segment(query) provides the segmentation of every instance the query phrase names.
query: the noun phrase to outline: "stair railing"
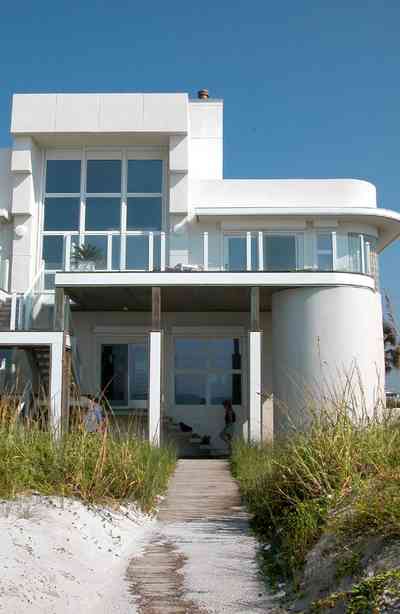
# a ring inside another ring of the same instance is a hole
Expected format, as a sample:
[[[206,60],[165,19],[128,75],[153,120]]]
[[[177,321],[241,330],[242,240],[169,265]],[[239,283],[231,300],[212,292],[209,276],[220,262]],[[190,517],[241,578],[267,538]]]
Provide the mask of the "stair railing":
[[[71,360],[72,368],[76,384],[79,388],[81,385],[81,368],[82,364],[78,346],[76,333],[73,324],[72,313],[69,300],[67,299],[65,302],[65,321],[64,330],[69,333],[71,348]]]
[[[10,291],[9,290],[9,267],[10,263],[8,258],[4,259],[0,251],[0,289],[4,290],[6,292]]]
[[[19,299],[18,320],[18,330],[29,330],[31,324],[33,319],[33,309],[37,295],[41,294],[43,290],[44,272],[44,263],[42,260],[40,268],[33,280],[30,286]]]

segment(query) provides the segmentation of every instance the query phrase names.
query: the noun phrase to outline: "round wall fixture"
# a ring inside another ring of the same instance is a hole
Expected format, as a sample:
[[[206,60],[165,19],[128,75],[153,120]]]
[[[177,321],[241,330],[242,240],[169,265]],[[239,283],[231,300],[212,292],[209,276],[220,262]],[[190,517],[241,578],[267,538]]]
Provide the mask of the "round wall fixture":
[[[25,236],[26,232],[26,227],[23,225],[19,225],[15,227],[15,235],[19,238],[21,238]]]

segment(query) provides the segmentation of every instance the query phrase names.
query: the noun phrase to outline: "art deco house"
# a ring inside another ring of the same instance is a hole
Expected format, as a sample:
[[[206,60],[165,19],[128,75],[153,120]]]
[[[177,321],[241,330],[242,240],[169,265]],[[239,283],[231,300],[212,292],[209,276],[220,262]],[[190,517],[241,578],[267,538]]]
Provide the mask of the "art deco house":
[[[379,290],[377,255],[400,234],[400,214],[377,207],[375,186],[365,181],[350,179],[302,180],[235,180],[223,178],[223,102],[201,91],[195,100],[184,94],[18,94],[13,97],[11,127],[13,148],[0,151],[1,280],[0,306],[1,386],[17,381],[25,397],[44,389],[50,401],[50,422],[57,430],[69,413],[68,389],[71,376],[84,393],[103,394],[120,420],[133,415],[144,415],[151,440],[158,444],[165,424],[184,422],[201,436],[211,436],[211,447],[222,447],[217,437],[224,424],[222,401],[231,400],[237,414],[237,431],[254,441],[286,428],[288,418],[300,425],[308,393],[342,385],[344,374],[356,370],[369,412],[383,391],[384,379],[381,301]]]

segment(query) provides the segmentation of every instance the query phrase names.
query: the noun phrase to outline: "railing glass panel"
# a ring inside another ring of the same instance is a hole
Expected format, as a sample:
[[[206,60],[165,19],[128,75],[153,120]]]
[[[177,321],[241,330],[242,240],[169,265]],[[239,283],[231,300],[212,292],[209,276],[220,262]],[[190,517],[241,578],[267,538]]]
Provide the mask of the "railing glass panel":
[[[166,270],[251,271],[342,271],[376,275],[376,238],[367,235],[310,228],[300,231],[279,230],[259,231],[230,231],[222,234],[215,230],[197,231],[191,234],[184,228],[177,232],[172,232],[168,237],[161,231],[130,231],[124,234],[116,231],[85,233],[82,239],[77,233],[46,235],[43,239],[43,251],[45,266],[43,290],[54,289],[54,279],[56,271],[162,271]]]
[[[377,266],[376,249],[376,238],[365,235],[352,233],[338,233],[334,231],[318,231],[308,230],[304,232],[278,232],[274,231],[260,232],[225,233],[223,241],[223,269],[231,271],[295,271],[338,271],[364,273],[376,277]]]

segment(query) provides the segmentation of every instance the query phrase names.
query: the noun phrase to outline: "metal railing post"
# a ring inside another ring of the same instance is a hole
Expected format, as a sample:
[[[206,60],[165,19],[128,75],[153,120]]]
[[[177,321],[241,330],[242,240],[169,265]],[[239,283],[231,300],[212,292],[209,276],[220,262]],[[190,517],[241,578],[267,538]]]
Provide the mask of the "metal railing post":
[[[208,233],[206,230],[203,234],[203,262],[204,270],[208,271],[209,265],[209,248],[208,237]]]

